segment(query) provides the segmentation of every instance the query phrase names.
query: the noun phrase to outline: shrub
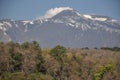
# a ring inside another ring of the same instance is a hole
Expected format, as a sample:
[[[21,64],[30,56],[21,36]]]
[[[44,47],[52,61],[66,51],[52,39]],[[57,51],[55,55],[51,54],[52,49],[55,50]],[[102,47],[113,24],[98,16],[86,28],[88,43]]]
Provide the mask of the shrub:
[[[96,80],[102,80],[103,77],[105,73],[110,72],[112,72],[114,68],[113,64],[109,64],[105,65],[105,66],[100,68],[98,71],[98,72],[95,73],[94,78]]]

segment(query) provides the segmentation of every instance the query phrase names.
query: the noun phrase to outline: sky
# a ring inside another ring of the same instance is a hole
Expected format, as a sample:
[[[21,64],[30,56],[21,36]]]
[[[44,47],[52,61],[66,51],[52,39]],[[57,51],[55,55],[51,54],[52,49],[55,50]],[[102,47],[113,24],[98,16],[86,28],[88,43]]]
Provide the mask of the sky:
[[[48,10],[52,8],[61,7],[70,7],[78,11],[82,14],[92,14],[103,15],[111,17],[115,19],[120,20],[120,11],[119,7],[120,3],[120,0],[0,0],[0,19],[4,18],[18,20],[32,20],[44,15],[46,12]]]

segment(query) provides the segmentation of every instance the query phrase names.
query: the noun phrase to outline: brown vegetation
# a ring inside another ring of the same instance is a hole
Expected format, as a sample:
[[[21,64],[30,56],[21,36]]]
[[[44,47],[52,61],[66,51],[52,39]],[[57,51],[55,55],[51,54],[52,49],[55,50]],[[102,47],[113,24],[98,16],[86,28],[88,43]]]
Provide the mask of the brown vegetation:
[[[7,43],[0,43],[0,80],[119,80],[120,78],[120,60],[119,62],[120,56],[120,48],[116,47],[112,48],[106,48],[96,49],[98,48],[92,49],[87,48],[79,49],[66,49],[65,47],[58,45],[51,49],[44,49],[42,50],[37,42],[34,41],[30,43],[26,42],[22,44],[15,43],[11,42]]]

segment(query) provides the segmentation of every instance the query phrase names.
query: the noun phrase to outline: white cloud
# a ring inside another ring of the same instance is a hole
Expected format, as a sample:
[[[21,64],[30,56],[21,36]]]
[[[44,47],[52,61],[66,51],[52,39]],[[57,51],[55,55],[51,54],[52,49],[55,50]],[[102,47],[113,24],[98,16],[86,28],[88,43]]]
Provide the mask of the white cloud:
[[[55,7],[57,8],[53,8],[47,11],[44,17],[46,18],[50,18],[65,10],[74,10],[72,8],[68,7],[58,7],[60,8]]]

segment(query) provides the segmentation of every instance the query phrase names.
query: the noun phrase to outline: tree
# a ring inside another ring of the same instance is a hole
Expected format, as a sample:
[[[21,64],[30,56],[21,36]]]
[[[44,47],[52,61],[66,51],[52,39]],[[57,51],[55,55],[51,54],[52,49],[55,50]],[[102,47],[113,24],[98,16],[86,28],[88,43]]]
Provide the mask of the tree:
[[[42,51],[40,46],[39,43],[35,42],[37,41],[32,41],[30,44],[30,49],[32,53],[36,56],[36,68],[37,72],[46,73],[46,71],[44,67],[44,60],[42,55]]]
[[[54,58],[60,62],[62,61],[62,56],[63,58],[66,52],[66,48],[62,46],[58,45],[54,47],[50,52],[50,53]]]
[[[25,49],[29,48],[29,44],[31,43],[25,42],[21,44],[21,48]]]
[[[22,60],[22,54],[20,53],[15,53],[11,55],[11,62],[13,66],[14,71],[20,71],[21,70]]]
[[[51,56],[52,56],[58,61],[59,65],[56,78],[58,79],[56,80],[64,80],[63,73],[64,71],[63,66],[64,68],[63,59],[65,57],[66,49],[65,47],[58,45],[54,47],[50,52]]]

